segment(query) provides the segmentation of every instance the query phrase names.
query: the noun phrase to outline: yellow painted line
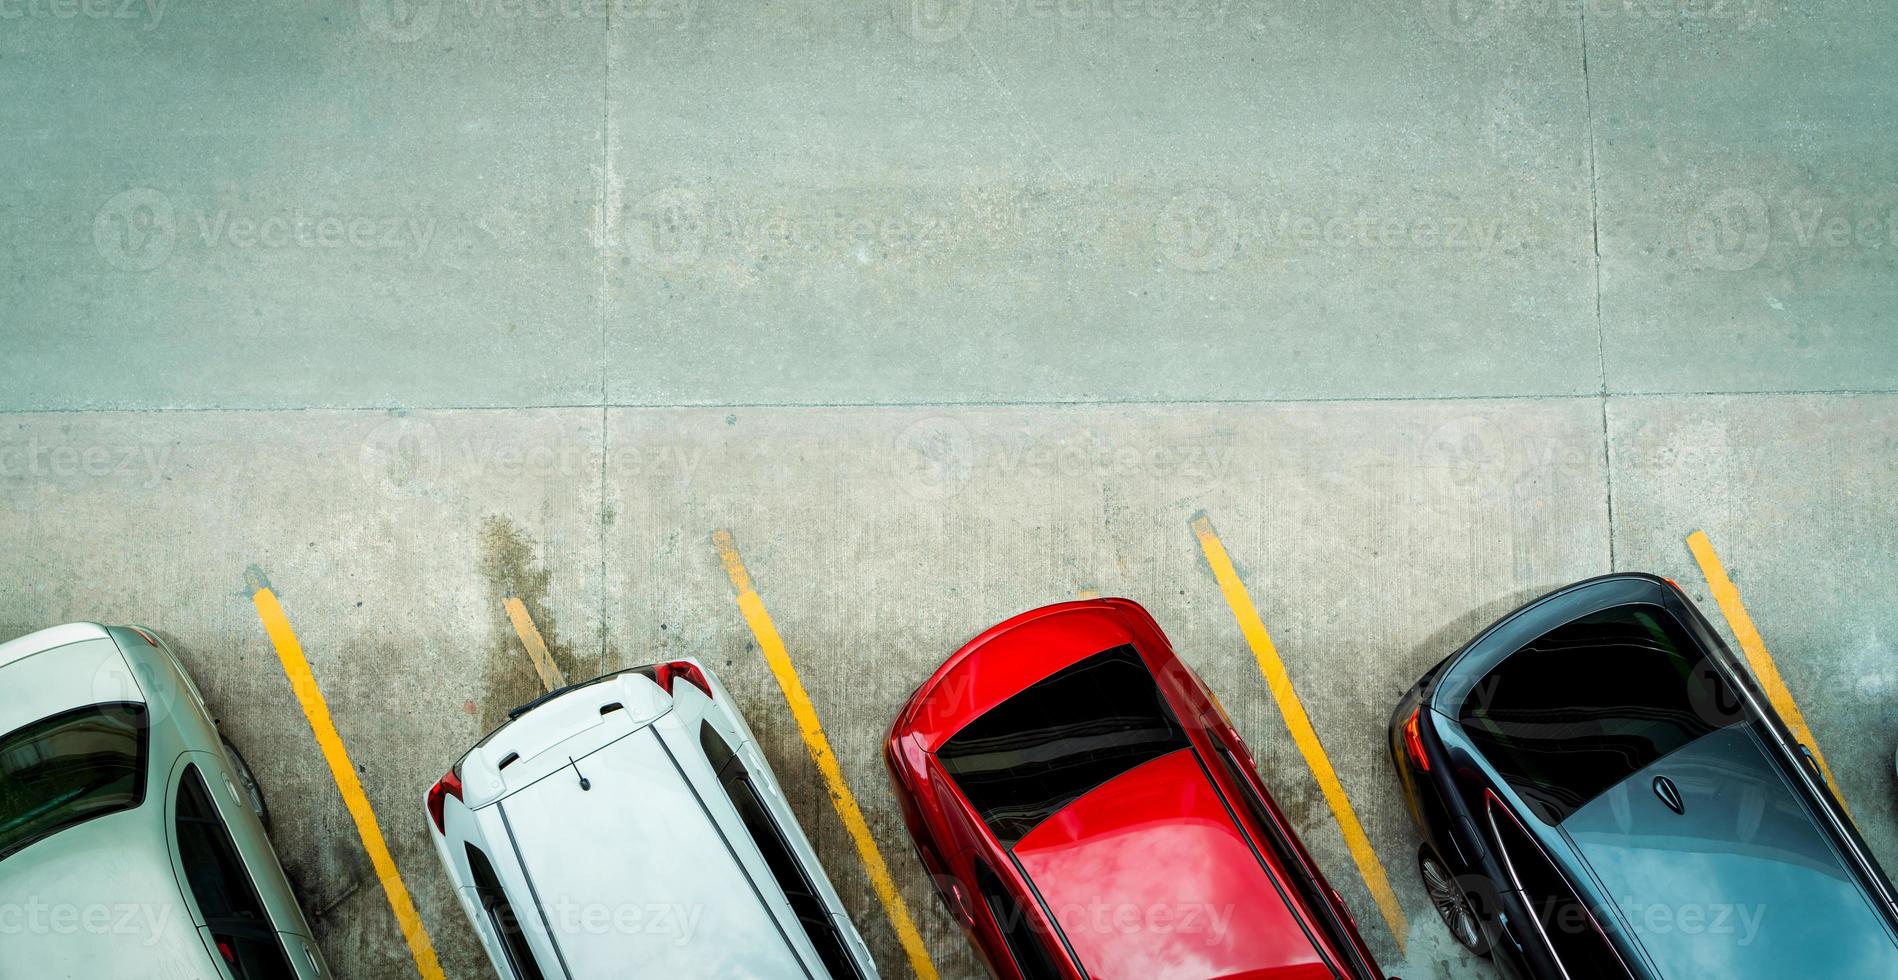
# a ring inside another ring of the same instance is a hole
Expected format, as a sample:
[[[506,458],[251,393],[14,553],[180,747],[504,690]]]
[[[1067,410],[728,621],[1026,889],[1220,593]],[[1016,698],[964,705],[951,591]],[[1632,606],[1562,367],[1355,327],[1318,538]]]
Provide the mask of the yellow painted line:
[[[276,596],[254,571],[252,575],[254,605],[339,789],[423,980],[443,980],[444,974],[431,941],[395,865],[376,819],[301,647]]]
[[[1360,874],[1401,950],[1407,943],[1408,921],[1390,884],[1389,879],[1313,727],[1272,640],[1209,519],[1199,515],[1190,524],[1216,580],[1259,666],[1289,731],[1329,805]]]
[[[1686,540],[1702,571],[1714,599],[1719,606],[1744,654],[1756,679],[1772,705],[1795,737],[1809,749],[1835,795],[1844,807],[1844,799],[1809,727],[1770,655],[1738,592],[1704,531],[1695,531]]]
[[[534,667],[546,691],[551,692],[565,687],[566,683],[562,672],[552,658],[541,635],[522,601],[514,596],[503,600],[504,608]]]
[[[735,592],[738,605],[780,687],[798,725],[810,755],[827,783],[832,803],[857,848],[861,860],[918,980],[938,980],[939,976],[912,917],[873,838],[858,803],[846,783],[838,761],[783,642],[753,585],[729,531],[715,531],[712,539]]]
[[[1077,598],[1081,600],[1091,600],[1101,598],[1101,593],[1098,589],[1090,588],[1085,588],[1077,591]]]

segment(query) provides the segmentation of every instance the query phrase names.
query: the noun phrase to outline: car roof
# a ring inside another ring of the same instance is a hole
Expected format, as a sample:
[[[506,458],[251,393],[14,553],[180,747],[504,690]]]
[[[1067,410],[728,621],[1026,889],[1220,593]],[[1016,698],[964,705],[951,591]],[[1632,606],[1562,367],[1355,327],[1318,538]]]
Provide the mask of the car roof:
[[[1665,977],[1718,976],[1749,980],[1799,975],[1898,976],[1898,936],[1805,803],[1789,785],[1750,726],[1736,724],[1709,734],[1657,761],[1595,798],[1561,823],[1561,831],[1621,911],[1624,921]],[[1672,781],[1682,808],[1676,813],[1653,786],[1661,777]]]
[[[159,794],[148,794],[144,805],[76,824],[0,860],[0,903],[19,911],[21,926],[6,938],[7,974],[86,977],[151,977],[160,980],[195,980],[216,973],[191,916],[171,861]],[[42,919],[28,919],[38,908]]]
[[[631,961],[658,975],[804,976],[804,966],[707,808],[722,801],[702,799],[652,725],[645,724],[505,795],[494,804],[569,972],[578,976],[613,975]]]
[[[0,702],[0,737],[22,726],[62,712],[92,704],[111,702],[144,703],[145,699],[122,652],[103,627],[88,623],[50,628],[0,645],[0,689],[8,693]]]
[[[1269,871],[1190,747],[1156,758],[1100,785],[1042,822],[1011,850],[1083,966],[1154,979],[1269,975],[1275,978],[1334,977],[1332,968],[1273,873]]]

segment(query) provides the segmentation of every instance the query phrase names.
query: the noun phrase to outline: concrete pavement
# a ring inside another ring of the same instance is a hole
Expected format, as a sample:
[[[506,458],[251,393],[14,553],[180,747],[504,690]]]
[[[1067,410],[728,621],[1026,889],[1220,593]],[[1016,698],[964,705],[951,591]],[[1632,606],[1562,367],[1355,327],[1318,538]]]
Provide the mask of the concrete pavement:
[[[410,978],[416,971],[244,588],[247,568],[266,573],[296,628],[449,977],[486,970],[424,838],[419,795],[481,732],[538,688],[500,601],[521,598],[569,678],[677,654],[705,658],[733,689],[887,976],[905,976],[904,956],[740,614],[709,538],[732,532],[944,977],[977,970],[910,857],[874,749],[893,709],[929,668],[979,629],[1027,607],[1092,591],[1141,600],[1231,709],[1276,794],[1390,971],[1409,977],[1487,976],[1432,921],[1381,738],[1389,703],[1417,674],[1497,615],[1550,587],[1614,568],[1671,575],[1725,628],[1683,538],[1709,533],[1881,860],[1898,865],[1892,777],[1898,353],[1891,11],[1875,3],[1558,3],[906,0],[729,8],[687,1],[210,6],[157,0],[134,7],[1,2],[0,539],[17,572],[0,583],[0,640],[72,618],[151,624],[176,643],[273,801],[275,839],[341,977]],[[1409,918],[1401,953],[1264,685],[1187,524],[1204,513],[1230,551]]]

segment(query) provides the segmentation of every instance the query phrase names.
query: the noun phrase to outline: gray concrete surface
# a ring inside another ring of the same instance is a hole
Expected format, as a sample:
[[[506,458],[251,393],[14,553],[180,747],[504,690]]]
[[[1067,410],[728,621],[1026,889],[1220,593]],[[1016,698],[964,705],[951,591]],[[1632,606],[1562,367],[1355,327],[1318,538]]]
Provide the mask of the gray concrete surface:
[[[945,977],[976,971],[912,860],[873,753],[889,714],[926,669],[987,624],[1087,589],[1143,601],[1231,708],[1273,788],[1390,970],[1409,978],[1486,976],[1431,920],[1381,739],[1388,703],[1421,671],[1493,617],[1546,588],[1615,567],[1670,574],[1715,613],[1682,538],[1704,528],[1719,549],[1881,860],[1898,865],[1892,782],[1898,374],[1893,14],[1885,5],[1755,0],[1557,3],[927,0],[732,7],[682,0],[88,5],[0,2],[0,416],[0,639],[72,618],[152,624],[177,644],[273,800],[275,838],[341,977],[415,975],[361,846],[243,588],[254,564],[281,595],[450,977],[486,974],[425,839],[418,796],[499,714],[535,691],[499,601],[522,596],[570,677],[680,653],[708,658],[736,693],[887,976],[907,975],[893,935],[738,612],[708,537],[733,531]],[[1386,930],[1202,560],[1186,522],[1207,513],[1236,562],[1412,920],[1407,953]]]

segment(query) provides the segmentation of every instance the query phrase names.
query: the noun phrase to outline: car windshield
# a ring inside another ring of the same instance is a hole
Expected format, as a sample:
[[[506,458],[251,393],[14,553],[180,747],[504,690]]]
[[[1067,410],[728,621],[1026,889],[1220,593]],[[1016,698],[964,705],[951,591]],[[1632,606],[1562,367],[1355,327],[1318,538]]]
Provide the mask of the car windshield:
[[[1132,646],[1120,646],[1079,661],[1022,690],[960,730],[939,748],[938,759],[1004,847],[1011,847],[1041,822],[1097,786],[1150,760],[1190,745],[1140,656]]]
[[[93,818],[138,806],[144,795],[148,728],[145,706],[134,703],[113,703],[90,706],[33,722],[0,739],[0,860],[70,826]]]
[[[1551,630],[1509,657],[1480,681],[1462,704],[1458,718],[1471,740],[1538,817],[1553,825],[1612,786],[1664,756],[1706,734],[1746,718],[1730,687],[1671,614],[1658,606],[1635,603],[1601,611]]]

